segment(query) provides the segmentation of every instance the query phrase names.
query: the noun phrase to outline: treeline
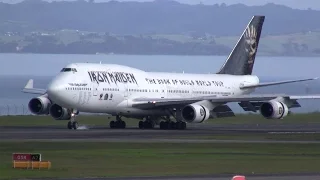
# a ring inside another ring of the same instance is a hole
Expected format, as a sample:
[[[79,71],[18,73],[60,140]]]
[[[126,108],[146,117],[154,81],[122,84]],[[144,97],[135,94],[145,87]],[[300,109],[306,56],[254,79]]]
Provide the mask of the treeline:
[[[65,2],[61,1],[51,3],[39,0],[26,0],[20,3],[12,4],[0,3],[0,31],[6,32],[11,31],[20,31],[24,32],[48,30],[75,29],[83,31],[100,32],[108,32],[118,34],[177,34],[194,32],[203,33],[207,33],[218,36],[238,35],[243,29],[253,15],[265,15],[266,19],[263,34],[280,34],[300,32],[306,32],[320,29],[320,23],[316,23],[320,17],[320,11],[308,10],[298,10],[279,5],[269,4],[262,6],[247,6],[240,4],[227,6],[223,4],[221,5],[189,5],[167,0],[157,0],[153,2],[121,2],[113,1],[101,3],[94,3],[94,0],[87,1],[83,0]]]
[[[52,54],[94,54],[99,53],[130,54],[153,55],[163,54],[164,55],[223,55],[229,53],[231,49],[223,45],[219,45],[212,41],[208,43],[186,42],[179,42],[161,38],[162,39],[154,39],[150,37],[137,37],[129,35],[120,38],[109,35],[100,36],[100,42],[96,42],[89,40],[84,37],[79,41],[72,42],[67,44],[62,43],[60,39],[53,36],[38,36],[35,35],[31,36],[24,37],[24,43],[28,45],[20,46],[18,41],[7,43],[4,42],[0,43],[0,53],[29,53]]]

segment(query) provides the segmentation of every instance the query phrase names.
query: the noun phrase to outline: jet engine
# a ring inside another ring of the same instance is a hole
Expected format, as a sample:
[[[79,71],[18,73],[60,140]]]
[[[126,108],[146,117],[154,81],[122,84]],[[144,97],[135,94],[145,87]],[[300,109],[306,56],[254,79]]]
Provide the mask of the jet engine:
[[[29,101],[28,106],[29,110],[34,114],[40,115],[43,114],[49,114],[49,109],[51,105],[51,101],[44,95],[42,96],[41,96],[34,98]]]
[[[190,123],[201,123],[209,119],[210,113],[209,109],[202,105],[196,104],[191,104],[186,106],[181,110],[182,116],[182,118],[186,121]]]
[[[49,111],[50,109],[50,114],[54,119],[59,120],[70,120],[71,118],[71,111],[66,108],[62,107],[57,104],[54,104],[50,107]]]
[[[288,115],[289,110],[288,109],[287,105],[281,102],[273,100],[271,100],[271,101],[263,103],[260,108],[260,112],[262,115],[264,117],[268,119],[281,119]]]

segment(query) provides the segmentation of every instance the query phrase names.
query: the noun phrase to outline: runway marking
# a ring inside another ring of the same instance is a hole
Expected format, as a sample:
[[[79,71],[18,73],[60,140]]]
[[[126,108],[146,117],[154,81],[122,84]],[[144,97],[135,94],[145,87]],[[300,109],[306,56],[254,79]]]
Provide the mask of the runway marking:
[[[320,144],[320,141],[288,141],[268,140],[260,140],[262,141],[256,140],[204,140],[182,139],[142,139],[136,138],[132,139],[112,138],[75,138],[69,139],[71,138],[68,138],[64,139],[0,139],[0,142],[115,142],[136,143],[251,143],[270,144],[274,144],[278,143],[285,144]]]
[[[268,132],[268,134],[320,134],[320,132]]]

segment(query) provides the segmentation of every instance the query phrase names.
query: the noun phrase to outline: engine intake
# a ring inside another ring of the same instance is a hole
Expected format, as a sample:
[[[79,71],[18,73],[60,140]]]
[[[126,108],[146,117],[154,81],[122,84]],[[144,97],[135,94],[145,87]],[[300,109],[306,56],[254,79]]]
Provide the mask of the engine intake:
[[[288,109],[287,105],[281,102],[275,101],[276,100],[272,100],[268,102],[262,104],[260,108],[260,113],[261,113],[263,117],[270,119],[281,119],[288,115],[289,110]]]
[[[53,104],[50,108],[50,114],[54,119],[59,120],[70,120],[71,118],[71,112],[66,108],[62,107],[57,104]]]
[[[190,123],[201,123],[207,120],[208,120],[209,116],[210,116],[210,112],[205,106],[197,104],[191,104],[184,107],[181,112],[182,114],[182,118],[186,121]]]
[[[40,115],[43,114],[49,114],[49,109],[51,105],[51,101],[45,96],[40,96],[35,98],[34,98],[29,101],[28,106],[29,110],[34,114]]]

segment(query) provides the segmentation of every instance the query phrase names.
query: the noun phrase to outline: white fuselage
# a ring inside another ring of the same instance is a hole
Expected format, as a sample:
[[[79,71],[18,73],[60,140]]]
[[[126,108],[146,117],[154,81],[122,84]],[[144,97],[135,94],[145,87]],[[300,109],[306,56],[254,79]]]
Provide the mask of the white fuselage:
[[[52,81],[48,87],[48,94],[49,98],[59,105],[68,108],[75,109],[81,112],[103,113],[114,114],[120,113],[125,114],[161,114],[162,112],[158,110],[149,111],[136,109],[131,106],[135,98],[187,98],[201,96],[232,96],[251,93],[254,90],[242,90],[238,87],[242,85],[254,85],[259,83],[258,77],[250,75],[241,76],[218,74],[198,74],[176,73],[147,72],[137,69],[119,65],[108,64],[77,63],[79,64],[71,64],[64,68],[67,72],[60,72]],[[70,68],[74,70],[70,72]]]

